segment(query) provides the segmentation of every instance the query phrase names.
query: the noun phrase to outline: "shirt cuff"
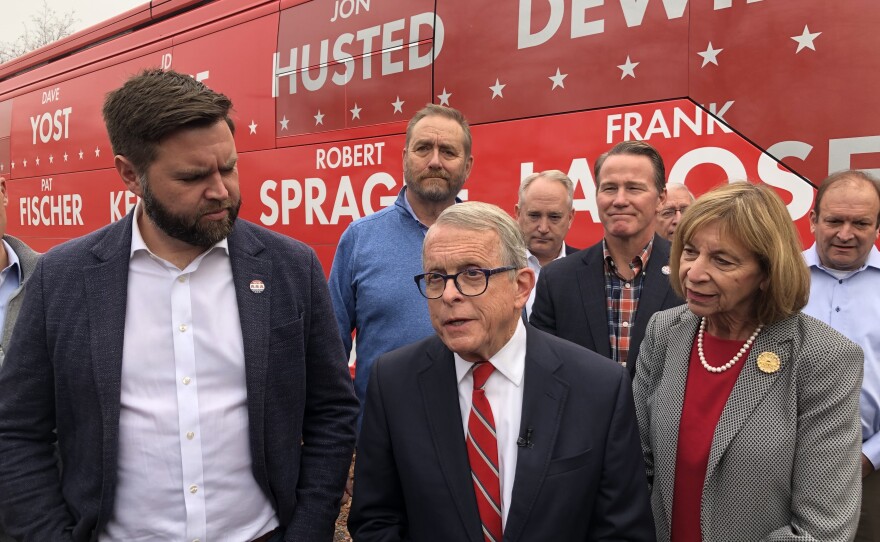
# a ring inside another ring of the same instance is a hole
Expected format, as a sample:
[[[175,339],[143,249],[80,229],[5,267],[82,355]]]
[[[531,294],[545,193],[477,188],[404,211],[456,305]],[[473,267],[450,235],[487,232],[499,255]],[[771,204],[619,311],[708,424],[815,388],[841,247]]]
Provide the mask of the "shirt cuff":
[[[873,465],[875,470],[880,470],[880,431],[862,443],[862,452],[869,460]]]

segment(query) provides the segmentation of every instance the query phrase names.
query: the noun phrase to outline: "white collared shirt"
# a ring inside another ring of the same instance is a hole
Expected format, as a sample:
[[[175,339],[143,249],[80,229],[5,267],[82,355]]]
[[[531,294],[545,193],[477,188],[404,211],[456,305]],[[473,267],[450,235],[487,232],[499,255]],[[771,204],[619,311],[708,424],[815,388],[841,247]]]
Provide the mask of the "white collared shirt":
[[[249,541],[279,525],[275,511],[252,475],[243,342],[227,240],[219,241],[182,270],[150,252],[143,240],[135,218],[133,224],[122,362],[117,483],[113,513],[99,540],[103,541]]]
[[[501,350],[488,360],[496,369],[490,376],[484,387],[485,393],[492,409],[495,425],[499,456],[499,470],[502,505],[502,525],[506,524],[514,484],[518,450],[517,441],[520,435],[526,348],[526,328],[519,318],[514,334]],[[474,364],[461,358],[458,354],[454,354],[458,387],[458,394],[464,432],[466,436],[472,400],[473,386],[473,374],[471,370]]]
[[[537,280],[540,274],[542,267],[537,257],[535,256],[527,249],[526,253],[528,266],[535,272],[536,285],[532,289],[529,296],[526,307],[526,316],[530,317],[532,311],[532,307],[535,300]],[[566,247],[563,242],[560,252],[554,260],[554,261],[566,257]]]

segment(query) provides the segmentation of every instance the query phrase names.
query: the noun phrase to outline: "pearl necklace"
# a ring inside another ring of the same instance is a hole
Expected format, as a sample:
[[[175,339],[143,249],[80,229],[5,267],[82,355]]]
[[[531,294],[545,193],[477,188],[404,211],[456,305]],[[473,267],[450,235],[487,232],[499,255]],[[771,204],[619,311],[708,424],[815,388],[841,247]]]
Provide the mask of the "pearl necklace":
[[[706,318],[702,316],[698,333],[697,342],[699,359],[704,368],[709,371],[715,373],[721,373],[733,367],[736,363],[749,349],[763,327],[762,324],[758,326],[734,357],[727,363],[719,367],[714,367],[708,364],[705,358],[703,348],[703,338],[706,325]]]

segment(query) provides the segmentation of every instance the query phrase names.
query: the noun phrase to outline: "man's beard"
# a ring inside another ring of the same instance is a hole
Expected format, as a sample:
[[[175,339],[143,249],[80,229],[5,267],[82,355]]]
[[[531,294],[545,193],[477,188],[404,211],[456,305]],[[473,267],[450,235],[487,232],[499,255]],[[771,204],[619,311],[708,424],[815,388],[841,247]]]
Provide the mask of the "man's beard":
[[[442,168],[425,170],[418,174],[412,170],[409,164],[405,164],[405,172],[404,179],[408,190],[424,200],[437,203],[443,202],[455,197],[461,189],[465,181],[463,169],[453,174]],[[425,179],[442,179],[447,182],[433,181],[425,184]]]
[[[231,233],[241,205],[241,199],[234,201],[229,199],[214,207],[207,209],[200,209],[195,217],[175,214],[168,210],[154,195],[150,190],[148,182],[142,182],[143,192],[142,200],[145,212],[152,222],[168,236],[184,242],[193,246],[207,248],[226,238]],[[204,215],[216,212],[222,209],[228,209],[228,214],[223,220],[215,221],[200,221]]]

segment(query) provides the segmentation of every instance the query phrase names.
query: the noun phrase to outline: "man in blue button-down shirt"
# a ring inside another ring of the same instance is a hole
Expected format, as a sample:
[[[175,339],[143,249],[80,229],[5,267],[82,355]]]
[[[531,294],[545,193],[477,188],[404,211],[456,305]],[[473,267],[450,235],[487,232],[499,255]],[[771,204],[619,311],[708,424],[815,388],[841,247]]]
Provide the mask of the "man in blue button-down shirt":
[[[0,177],[0,328],[3,332],[0,336],[0,367],[2,367],[5,356],[5,349],[8,345],[15,323],[22,299],[21,295],[25,282],[35,267],[39,255],[19,239],[5,234],[7,222],[6,208],[8,204],[8,198],[5,178]],[[0,534],[0,542],[4,539]]]
[[[875,245],[880,233],[880,181],[861,171],[851,170],[833,174],[820,184],[811,218],[811,228],[817,242],[803,254],[811,272],[811,296],[805,312],[827,323],[861,346],[864,351],[865,367],[860,403],[863,438],[862,455],[863,491],[862,512],[856,541],[880,542],[880,474],[876,473],[880,465],[880,324],[880,253]]]
[[[0,369],[5,359],[5,350],[8,346],[23,297],[19,294],[23,291],[25,282],[29,277],[36,265],[39,255],[19,239],[5,234],[7,222],[6,208],[8,204],[6,181],[5,177],[0,177],[0,328],[3,332],[0,336]],[[0,542],[12,542],[13,539],[8,536],[0,525]]]

